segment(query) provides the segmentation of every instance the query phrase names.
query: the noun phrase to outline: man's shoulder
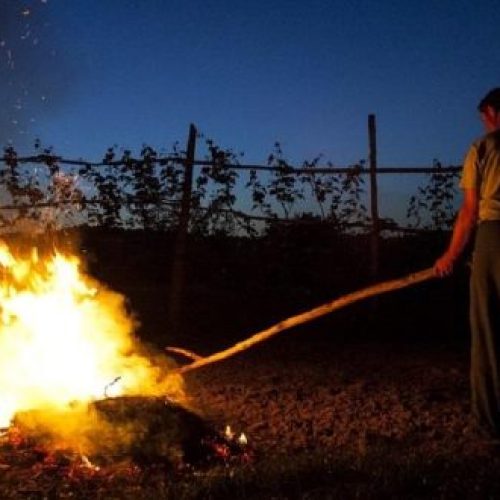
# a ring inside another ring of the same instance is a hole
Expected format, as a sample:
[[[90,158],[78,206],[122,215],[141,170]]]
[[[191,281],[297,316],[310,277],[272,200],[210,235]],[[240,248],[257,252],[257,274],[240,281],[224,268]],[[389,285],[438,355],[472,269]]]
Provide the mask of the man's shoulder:
[[[471,146],[471,150],[475,150],[479,159],[483,158],[490,151],[495,150],[500,152],[500,130],[495,130],[497,131],[490,132],[477,139],[473,142]]]
[[[500,129],[493,131],[486,134],[476,139],[472,144],[473,147],[478,147],[482,144],[491,145],[496,145],[500,143]]]

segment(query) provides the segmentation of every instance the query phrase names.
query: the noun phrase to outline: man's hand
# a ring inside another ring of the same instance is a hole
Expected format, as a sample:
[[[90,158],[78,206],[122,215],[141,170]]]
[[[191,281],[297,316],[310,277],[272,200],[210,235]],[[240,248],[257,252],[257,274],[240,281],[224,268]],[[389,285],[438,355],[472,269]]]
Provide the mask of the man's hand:
[[[455,259],[449,252],[445,252],[435,263],[433,268],[436,276],[442,277],[449,276],[453,271]]]
[[[444,254],[436,261],[433,268],[436,276],[442,277],[450,275],[453,271],[454,265],[456,260],[461,254],[477,221],[478,207],[478,197],[477,190],[468,188],[464,190],[464,198],[455,223],[450,243],[448,248]]]

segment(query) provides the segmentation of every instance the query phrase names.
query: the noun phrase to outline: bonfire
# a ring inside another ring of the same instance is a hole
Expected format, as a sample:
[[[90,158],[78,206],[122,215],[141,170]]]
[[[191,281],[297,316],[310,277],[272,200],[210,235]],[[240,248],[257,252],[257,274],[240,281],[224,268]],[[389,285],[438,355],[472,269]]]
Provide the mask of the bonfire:
[[[82,260],[77,256],[56,250],[42,252],[36,248],[15,251],[4,242],[0,242],[0,425],[3,429],[3,462],[13,461],[13,452],[22,453],[28,463],[39,461],[53,464],[54,456],[65,457],[63,462],[75,462],[82,468],[98,471],[101,465],[121,461],[142,465],[160,461],[178,468],[187,464],[200,463],[215,456],[225,460],[241,450],[241,444],[231,436],[217,433],[203,418],[188,408],[184,382],[171,359],[140,342],[134,334],[138,323],[126,307],[125,298],[84,273]]]

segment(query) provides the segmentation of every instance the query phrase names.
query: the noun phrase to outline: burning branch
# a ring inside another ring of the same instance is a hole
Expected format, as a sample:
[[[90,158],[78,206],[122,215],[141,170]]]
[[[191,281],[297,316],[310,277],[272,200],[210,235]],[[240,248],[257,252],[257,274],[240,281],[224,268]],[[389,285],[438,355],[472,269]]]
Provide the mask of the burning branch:
[[[290,328],[310,321],[358,301],[364,299],[419,283],[430,279],[435,276],[432,267],[427,269],[414,273],[398,279],[382,282],[348,294],[303,313],[288,318],[224,350],[203,358],[199,357],[192,363],[179,368],[176,372],[182,374],[225,359],[249,348],[258,343],[262,342],[283,331]],[[190,352],[180,348],[167,348],[167,350],[188,353]]]

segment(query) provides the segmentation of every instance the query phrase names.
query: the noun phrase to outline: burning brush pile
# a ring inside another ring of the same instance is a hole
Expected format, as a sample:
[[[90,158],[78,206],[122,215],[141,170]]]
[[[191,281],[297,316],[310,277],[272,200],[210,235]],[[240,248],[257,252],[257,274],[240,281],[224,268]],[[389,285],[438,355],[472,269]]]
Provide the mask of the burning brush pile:
[[[6,470],[13,467],[67,467],[71,465],[97,473],[103,468],[125,462],[139,468],[160,463],[177,470],[192,466],[248,459],[249,451],[247,446],[233,437],[231,432],[218,433],[202,418],[188,408],[182,376],[175,373],[175,366],[169,358],[141,344],[134,336],[136,322],[126,309],[123,296],[108,289],[82,272],[80,260],[75,256],[53,251],[43,254],[35,249],[15,252],[4,242],[0,242],[0,425],[3,429],[0,439],[0,467]]]

